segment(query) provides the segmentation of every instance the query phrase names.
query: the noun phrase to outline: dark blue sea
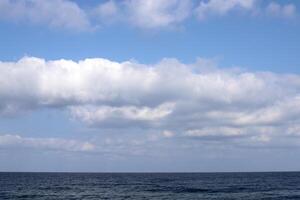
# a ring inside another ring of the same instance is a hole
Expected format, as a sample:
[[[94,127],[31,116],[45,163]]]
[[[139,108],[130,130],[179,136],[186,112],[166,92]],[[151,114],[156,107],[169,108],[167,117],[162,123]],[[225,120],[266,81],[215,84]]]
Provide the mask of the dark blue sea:
[[[244,200],[275,199],[281,200],[288,199],[300,199],[300,172],[279,172],[271,173],[0,173],[0,199],[21,200],[59,200],[61,199],[68,200],[124,199],[162,199],[166,200],[183,199],[207,199],[211,200],[220,199],[240,199]]]

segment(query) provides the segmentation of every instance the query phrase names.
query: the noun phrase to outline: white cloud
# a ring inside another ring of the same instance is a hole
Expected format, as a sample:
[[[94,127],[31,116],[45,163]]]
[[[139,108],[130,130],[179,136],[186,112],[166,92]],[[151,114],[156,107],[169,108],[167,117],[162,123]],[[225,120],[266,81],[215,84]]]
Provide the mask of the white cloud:
[[[263,134],[258,136],[254,136],[250,139],[257,141],[266,143],[270,141],[272,139],[268,136]]]
[[[199,19],[204,19],[210,16],[215,16],[213,15],[221,16],[225,15],[231,11],[234,10],[240,9],[249,11],[255,8],[255,6],[256,0],[211,0],[207,1],[201,1],[196,9],[196,13]]]
[[[239,136],[243,134],[241,130],[241,129],[234,127],[225,127],[219,126],[221,127],[212,127],[199,129],[187,130],[185,134],[185,135],[189,136],[198,137],[215,136]]]
[[[107,23],[111,23],[117,20],[121,14],[121,11],[118,4],[113,0],[110,0],[98,5],[94,8],[91,11],[91,17],[90,15],[91,21],[94,17],[98,22],[99,23],[103,24]]]
[[[169,26],[178,24],[183,21],[189,16],[191,8],[191,4],[190,0],[155,0],[157,1],[149,0],[126,0],[126,4],[131,22],[140,27],[147,28],[157,28]]]
[[[266,8],[266,11],[268,15],[279,17],[290,18],[294,17],[296,14],[296,6],[293,4],[291,4],[281,5],[275,2],[271,2]]]
[[[112,16],[117,14],[118,9],[116,3],[112,0],[105,2],[102,4],[98,5],[96,9],[97,9],[98,12],[101,16],[106,17]]]
[[[290,18],[296,15],[296,6],[292,4],[281,5],[275,2],[271,2],[266,6],[257,0],[200,0],[197,5],[193,0],[126,0],[122,1],[108,0],[102,2],[98,4],[83,6],[82,7],[74,1],[68,0],[53,0],[49,1],[41,0],[2,0],[0,3],[0,20],[12,21],[32,24],[45,25],[50,27],[61,28],[69,30],[84,31],[88,31],[95,30],[105,24],[121,23],[130,24],[143,29],[159,29],[179,26],[183,24],[188,18],[193,17],[193,11],[199,19],[202,20],[215,16],[224,16],[234,11],[239,11],[245,13],[256,14],[261,11],[265,12],[270,16],[277,16],[286,18]]]
[[[46,107],[69,110],[72,117],[97,128],[105,128],[114,129],[122,127],[123,131],[130,132],[132,128],[142,128],[142,131],[154,130],[158,133],[168,130],[178,137],[182,136],[212,139],[221,139],[232,138],[244,140],[254,138],[258,141],[264,137],[273,138],[297,136],[295,125],[300,123],[300,76],[296,74],[279,74],[268,72],[250,72],[234,69],[220,69],[213,65],[211,61],[202,60],[193,64],[185,64],[173,59],[164,59],[155,65],[145,65],[130,61],[119,63],[99,58],[82,60],[77,62],[69,60],[62,60],[46,61],[42,59],[30,57],[25,57],[16,62],[0,62],[0,114],[4,115],[38,109]]]
[[[288,18],[293,18],[296,14],[296,6],[292,3],[281,5],[275,2],[269,3],[264,9],[264,4],[260,4],[258,0],[210,0],[206,1],[201,1],[195,10],[197,17],[201,20],[207,19],[212,16],[224,16],[234,11],[241,11],[250,13],[255,14],[259,13],[262,14],[266,13],[267,15]]]
[[[108,123],[107,119],[108,120],[121,121],[125,119],[129,121],[148,122],[157,122],[162,119],[166,117],[167,115],[171,114],[174,104],[170,103],[165,103],[154,108],[147,107],[125,106],[121,107],[103,106],[94,107],[86,106],[75,106],[71,108],[71,112],[74,117],[78,118],[87,123],[91,125],[98,124],[98,125]]]
[[[112,0],[105,1],[90,8],[81,8],[75,1],[65,0],[53,0],[49,1],[39,0],[21,0],[17,1],[9,0],[4,0],[0,2],[0,19],[11,20],[19,22],[47,25],[51,27],[55,27],[81,31],[86,30],[91,30],[108,22],[115,21],[112,19],[118,19],[122,16],[120,21],[127,23],[128,22],[142,28],[158,28],[178,24],[186,19],[190,13],[191,5],[190,0],[159,0],[155,1],[149,0],[129,0],[116,2]]]
[[[0,146],[23,148],[21,147],[29,148],[33,148],[49,150],[69,151],[76,152],[87,152],[95,150],[95,146],[92,144],[88,142],[83,142],[75,140],[69,140],[57,138],[36,138],[24,137],[17,135],[6,134],[4,135],[0,135]]]
[[[171,131],[167,130],[164,130],[162,133],[163,136],[169,138],[174,137],[175,134]]]
[[[45,24],[51,27],[70,29],[79,31],[86,30],[90,28],[90,24],[89,20],[86,15],[85,11],[83,10],[74,2],[66,0],[53,0],[49,1],[39,0],[20,0],[16,1],[10,0],[2,0],[0,3],[0,18],[10,20],[16,21],[20,21],[26,23],[41,24]]]

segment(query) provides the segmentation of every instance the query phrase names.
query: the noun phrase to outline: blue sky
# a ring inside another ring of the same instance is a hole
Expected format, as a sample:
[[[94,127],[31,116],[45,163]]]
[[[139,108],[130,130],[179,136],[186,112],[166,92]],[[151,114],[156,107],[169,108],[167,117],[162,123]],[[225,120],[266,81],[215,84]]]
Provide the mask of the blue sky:
[[[67,0],[44,1],[38,0],[22,0],[18,1],[4,0],[0,5],[0,171],[246,171],[299,170],[300,164],[294,157],[299,154],[300,140],[300,95],[299,56],[300,46],[299,1],[226,0],[186,0],[182,1],[174,0],[75,1]]]

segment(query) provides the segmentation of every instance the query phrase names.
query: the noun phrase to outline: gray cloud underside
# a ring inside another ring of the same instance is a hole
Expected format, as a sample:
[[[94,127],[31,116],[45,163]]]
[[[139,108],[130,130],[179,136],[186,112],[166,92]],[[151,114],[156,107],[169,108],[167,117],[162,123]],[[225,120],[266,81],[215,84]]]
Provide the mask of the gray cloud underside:
[[[236,11],[246,13],[252,15],[264,15],[273,17],[288,18],[292,18],[296,16],[296,6],[293,4],[280,4],[276,2],[271,2],[267,5],[261,6],[261,0],[211,0],[207,1],[177,0],[131,0],[117,1],[111,0],[105,1],[100,4],[88,7],[81,7],[75,1],[67,0],[53,0],[49,1],[37,0],[2,0],[0,3],[0,19],[3,20],[33,24],[45,25],[50,27],[81,31],[91,31],[108,24],[117,23],[126,23],[141,28],[152,29],[168,27],[173,27],[181,24],[190,17],[195,17],[201,21],[210,17],[220,17]]]
[[[31,57],[25,57],[16,62],[0,62],[0,113],[3,117],[44,108],[63,109],[68,111],[71,118],[81,121],[88,126],[103,129],[121,130],[128,133],[133,129],[140,129],[141,132],[150,130],[167,138],[197,138],[205,140],[215,140],[227,138],[226,140],[245,140],[258,143],[269,143],[281,140],[293,140],[300,135],[300,76],[296,74],[279,74],[268,72],[252,72],[236,69],[221,69],[213,65],[212,61],[200,59],[195,64],[184,64],[175,59],[164,59],[157,64],[145,65],[130,61],[120,63],[100,58],[82,60],[77,62],[69,60],[61,60],[47,61],[43,59]]]

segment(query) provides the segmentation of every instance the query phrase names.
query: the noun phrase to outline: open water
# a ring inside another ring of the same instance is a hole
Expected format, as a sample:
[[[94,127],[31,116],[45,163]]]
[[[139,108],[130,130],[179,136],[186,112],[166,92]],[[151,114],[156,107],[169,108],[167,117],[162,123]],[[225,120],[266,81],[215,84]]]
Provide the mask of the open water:
[[[258,200],[263,199],[281,200],[290,199],[300,199],[300,172],[271,172],[267,173],[0,173],[0,199],[21,200],[81,200],[116,199],[160,199],[169,200],[179,199],[183,200],[188,199],[206,199],[210,200],[221,199],[223,200],[228,199]]]

